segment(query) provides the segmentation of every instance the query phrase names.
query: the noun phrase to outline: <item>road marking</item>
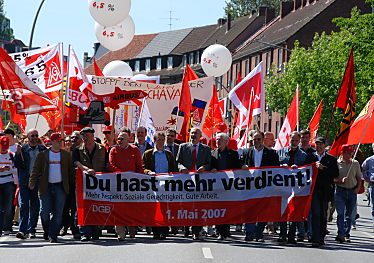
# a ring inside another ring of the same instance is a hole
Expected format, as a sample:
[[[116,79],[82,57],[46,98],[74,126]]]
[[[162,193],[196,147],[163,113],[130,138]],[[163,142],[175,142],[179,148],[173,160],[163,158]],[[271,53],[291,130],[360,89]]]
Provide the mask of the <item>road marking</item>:
[[[360,232],[363,234],[369,237],[374,239],[374,235],[370,234],[366,232]]]
[[[203,253],[205,258],[208,259],[213,259],[213,256],[211,252],[210,248],[206,247],[203,247],[202,250]]]

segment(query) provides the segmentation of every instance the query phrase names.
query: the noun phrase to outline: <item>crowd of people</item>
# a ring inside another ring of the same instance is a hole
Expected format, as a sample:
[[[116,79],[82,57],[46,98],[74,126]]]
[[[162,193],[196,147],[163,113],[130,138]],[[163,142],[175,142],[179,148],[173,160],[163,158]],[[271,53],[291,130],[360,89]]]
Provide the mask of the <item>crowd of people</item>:
[[[117,133],[110,126],[104,129],[104,142],[97,139],[94,128],[88,127],[65,136],[51,130],[42,138],[36,129],[29,130],[24,138],[17,137],[13,130],[7,129],[2,132],[0,139],[0,235],[9,235],[15,226],[18,225],[17,239],[36,238],[36,228],[40,214],[43,231],[43,238],[52,243],[58,242],[58,235],[66,235],[69,229],[74,239],[86,241],[99,239],[102,226],[78,226],[75,182],[76,168],[93,175],[97,172],[129,172],[143,173],[152,176],[159,173],[179,172],[184,173],[196,172],[201,173],[237,169],[247,169],[252,167],[283,166],[294,168],[315,162],[318,169],[318,174],[312,198],[311,209],[306,222],[269,222],[245,223],[245,241],[264,242],[265,227],[274,234],[279,227],[279,244],[294,244],[308,240],[314,248],[324,246],[327,233],[327,223],[336,208],[338,232],[335,239],[339,242],[350,242],[350,232],[355,223],[357,211],[357,194],[362,178],[367,181],[371,195],[373,223],[374,225],[374,155],[366,159],[362,158],[353,159],[355,149],[354,145],[342,145],[341,155],[337,158],[329,154],[325,138],[317,137],[311,145],[309,131],[292,132],[290,138],[290,146],[277,151],[273,149],[275,143],[274,134],[269,132],[251,131],[247,148],[237,149],[236,145],[227,133],[227,128],[224,123],[217,126],[215,138],[205,145],[200,128],[193,127],[190,132],[190,142],[177,144],[177,131],[171,128],[164,132],[157,132],[154,136],[154,148],[146,141],[147,127],[138,127],[135,137],[126,126]],[[145,231],[153,234],[153,239],[162,240],[171,234],[177,234],[182,230],[185,237],[192,236],[193,241],[201,239],[204,226],[166,227],[148,226]],[[118,241],[124,241],[126,237],[135,238],[140,227],[117,225],[114,230],[108,226],[108,231],[115,231]],[[216,233],[212,234],[223,240],[230,236],[230,225],[215,225]],[[207,233],[212,233],[213,229],[210,225]],[[243,225],[237,225],[238,230]]]

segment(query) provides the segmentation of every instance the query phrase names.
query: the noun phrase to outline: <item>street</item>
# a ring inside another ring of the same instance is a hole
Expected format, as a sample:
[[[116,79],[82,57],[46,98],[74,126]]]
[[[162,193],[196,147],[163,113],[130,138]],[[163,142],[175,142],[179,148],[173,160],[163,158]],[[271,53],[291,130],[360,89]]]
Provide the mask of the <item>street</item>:
[[[265,235],[265,243],[244,242],[244,234],[238,232],[232,227],[232,237],[225,241],[220,241],[216,238],[208,237],[203,241],[194,242],[190,239],[184,239],[182,231],[176,236],[171,235],[166,241],[154,241],[151,236],[142,231],[133,241],[128,239],[124,242],[119,243],[113,234],[106,234],[97,241],[92,241],[88,243],[73,240],[71,234],[59,238],[60,243],[54,244],[42,240],[42,230],[39,224],[37,239],[20,241],[13,235],[0,237],[1,263],[14,262],[42,263],[47,262],[119,262],[160,262],[164,263],[181,262],[285,262],[336,262],[372,262],[374,254],[374,232],[369,209],[364,195],[359,195],[358,213],[360,217],[357,221],[357,230],[351,230],[351,243],[338,244],[334,239],[336,235],[335,212],[333,221],[328,226],[330,233],[326,240],[326,246],[322,249],[312,248],[310,243],[305,242],[294,245],[279,246],[276,241],[277,235]]]

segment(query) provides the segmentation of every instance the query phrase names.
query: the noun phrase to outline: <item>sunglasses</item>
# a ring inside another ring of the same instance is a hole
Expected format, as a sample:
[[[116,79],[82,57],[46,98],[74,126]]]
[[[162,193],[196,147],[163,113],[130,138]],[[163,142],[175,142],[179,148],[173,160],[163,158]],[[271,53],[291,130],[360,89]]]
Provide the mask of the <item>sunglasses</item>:
[[[126,138],[118,138],[116,139],[121,141],[125,139]]]
[[[71,140],[65,140],[65,142],[71,142]]]
[[[31,135],[29,136],[31,137],[38,137],[38,134],[33,134]]]
[[[255,138],[252,140],[257,141],[261,141],[263,139],[261,138]]]

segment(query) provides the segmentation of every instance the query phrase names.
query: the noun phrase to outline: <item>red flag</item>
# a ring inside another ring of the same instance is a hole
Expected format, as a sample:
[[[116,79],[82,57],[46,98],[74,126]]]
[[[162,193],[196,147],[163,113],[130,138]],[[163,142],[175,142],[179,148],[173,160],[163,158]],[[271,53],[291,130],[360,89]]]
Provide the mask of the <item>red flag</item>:
[[[11,121],[19,126],[23,133],[24,132],[26,127],[26,116],[21,114],[18,114],[16,111],[16,107],[12,102],[3,100],[2,103],[2,109],[3,109],[7,110],[10,114]]]
[[[212,98],[209,105],[208,111],[203,124],[202,128],[202,132],[207,136],[210,138],[213,136],[213,130],[216,124],[223,122],[224,122],[222,116],[220,108],[217,94],[216,87],[217,86],[213,85],[213,93]]]
[[[188,82],[192,80],[194,80],[198,79],[198,77],[188,64],[187,64],[185,68],[182,80],[182,85],[180,98],[179,103],[179,111],[185,112],[184,113],[184,118],[182,128],[180,133],[185,141],[188,141],[188,129],[189,125],[190,113],[192,107],[192,103],[190,89]]]
[[[252,120],[252,116],[260,114],[264,107],[264,91],[263,82],[262,65],[261,61],[242,81],[240,75],[238,75],[238,81],[241,80],[229,93],[228,97],[232,101],[234,105],[239,111],[235,129],[233,137],[234,139],[239,140],[240,130],[243,128],[249,128]],[[246,139],[247,138],[241,139],[245,145]],[[237,147],[241,147],[240,143]]]
[[[356,109],[356,96],[355,92],[354,71],[354,66],[353,49],[351,49],[350,57],[349,58],[346,69],[343,79],[341,88],[339,91],[337,100],[334,106],[345,109],[344,115],[340,124],[340,127],[329,152],[332,155],[337,156],[340,154],[342,145],[347,143],[350,127],[353,122]]]
[[[351,98],[354,104],[356,103],[355,87],[354,80],[354,64],[353,49],[351,49],[349,59],[347,63],[345,73],[343,77],[342,84],[337,97],[334,107],[334,109],[339,108],[345,110],[348,103],[348,99]]]
[[[277,138],[276,144],[274,148],[275,150],[279,150],[282,148],[289,146],[290,140],[290,135],[295,129],[297,125],[299,113],[299,95],[298,88],[297,88],[286,117],[285,117],[284,121]]]
[[[310,121],[309,125],[310,135],[310,143],[313,143],[316,137],[319,126],[320,119],[322,111],[323,99],[322,99],[319,104],[311,120]]]
[[[0,84],[2,89],[9,90],[11,94],[11,99],[15,102],[17,113],[28,114],[39,113],[44,111],[55,110],[57,109],[58,101],[53,101],[37,86],[33,83],[12,59],[6,52],[4,49],[0,48]]]
[[[4,126],[2,121],[2,117],[0,115],[0,130],[4,130]]]
[[[374,94],[369,101],[356,119],[353,123],[350,128],[349,133],[347,144],[360,144],[358,143],[365,144],[374,143],[374,122],[373,118],[374,108]]]
[[[94,71],[96,76],[104,76],[103,72],[102,71],[97,64],[95,57],[93,60],[94,67]]]

